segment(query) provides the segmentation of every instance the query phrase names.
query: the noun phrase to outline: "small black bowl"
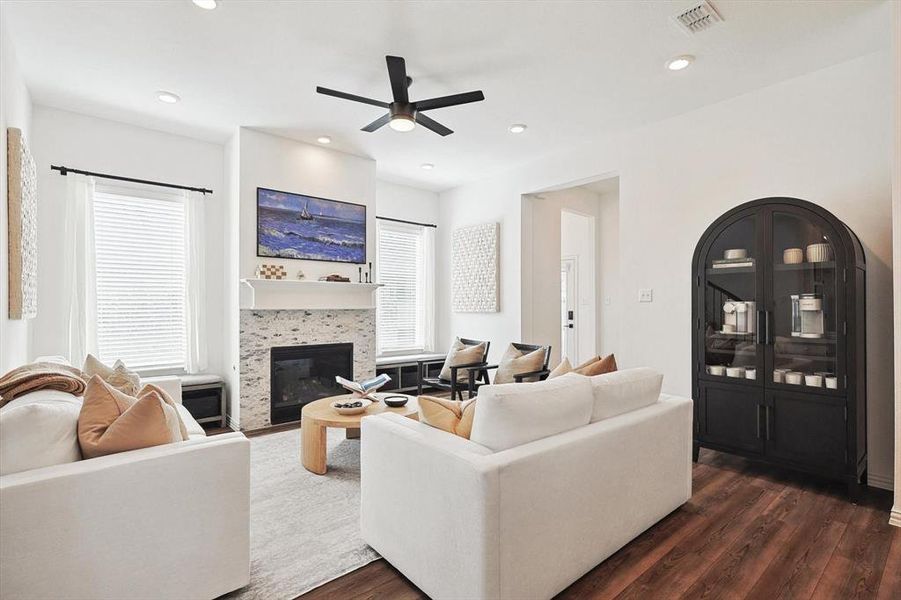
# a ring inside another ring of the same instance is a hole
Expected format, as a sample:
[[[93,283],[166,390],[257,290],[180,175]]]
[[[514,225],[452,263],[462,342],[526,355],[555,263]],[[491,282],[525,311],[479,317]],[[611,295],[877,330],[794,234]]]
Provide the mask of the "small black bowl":
[[[404,406],[408,401],[408,397],[404,396],[397,395],[393,396],[389,396],[383,397],[383,400],[388,407],[396,408]]]

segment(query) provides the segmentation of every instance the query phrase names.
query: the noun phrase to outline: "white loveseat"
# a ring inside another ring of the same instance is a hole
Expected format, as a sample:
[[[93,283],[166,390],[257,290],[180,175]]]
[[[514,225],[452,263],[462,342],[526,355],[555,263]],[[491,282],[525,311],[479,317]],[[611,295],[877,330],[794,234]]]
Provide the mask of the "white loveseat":
[[[174,397],[191,439],[176,443],[27,470],[0,476],[0,596],[5,600],[41,598],[66,599],[212,599],[249,583],[249,442],[240,432],[208,437],[181,404],[181,390],[177,379],[153,381]],[[4,452],[16,450],[5,445]]]
[[[471,441],[390,413],[362,420],[361,476],[362,486],[361,526],[364,540],[429,596],[440,599],[551,598],[690,498],[692,400],[659,393],[661,377],[649,383],[649,370],[634,370],[592,378],[577,376],[591,384],[561,385],[558,381],[490,386],[480,389]],[[544,436],[548,423],[560,432]],[[536,439],[519,444],[523,436]]]

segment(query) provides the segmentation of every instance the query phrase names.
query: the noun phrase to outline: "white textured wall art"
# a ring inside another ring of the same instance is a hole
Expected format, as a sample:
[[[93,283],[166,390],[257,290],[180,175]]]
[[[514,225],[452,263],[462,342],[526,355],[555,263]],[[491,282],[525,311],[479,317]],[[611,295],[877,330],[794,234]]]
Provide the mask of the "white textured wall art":
[[[488,223],[479,225],[459,228],[454,230],[452,248],[452,303],[453,311],[458,313],[471,312],[499,312],[498,267],[498,241],[499,223]]]
[[[8,128],[8,192],[9,296],[9,319],[22,319],[35,317],[37,312],[37,193],[35,164],[20,129],[16,128]]]

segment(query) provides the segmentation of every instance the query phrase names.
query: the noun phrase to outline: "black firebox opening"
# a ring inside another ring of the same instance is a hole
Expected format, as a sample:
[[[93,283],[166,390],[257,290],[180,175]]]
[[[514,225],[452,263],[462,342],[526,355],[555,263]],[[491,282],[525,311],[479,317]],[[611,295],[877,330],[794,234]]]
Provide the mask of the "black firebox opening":
[[[335,375],[353,380],[353,343],[339,343],[337,344],[321,344],[271,348],[271,370],[270,374],[271,396],[271,422],[275,424],[301,420],[301,408],[308,403],[326,397],[344,393],[344,389],[335,382]]]

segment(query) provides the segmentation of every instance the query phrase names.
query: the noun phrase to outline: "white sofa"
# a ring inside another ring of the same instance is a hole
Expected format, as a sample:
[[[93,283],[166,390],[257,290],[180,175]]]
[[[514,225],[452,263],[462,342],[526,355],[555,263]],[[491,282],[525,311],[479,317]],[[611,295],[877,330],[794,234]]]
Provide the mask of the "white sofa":
[[[624,376],[592,382],[589,416],[585,417],[585,387],[564,393],[553,387],[544,392],[543,403],[532,403],[543,425],[565,413],[587,424],[574,427],[551,424],[552,428],[567,429],[545,437],[540,429],[526,434],[538,439],[496,451],[485,445],[511,445],[533,426],[519,411],[518,396],[497,401],[491,389],[533,386],[532,393],[552,382],[485,387],[480,390],[472,436],[484,443],[464,439],[392,413],[363,419],[361,458],[362,503],[361,522],[363,539],[428,595],[436,599],[551,598],[690,498],[692,400],[659,393],[659,380],[649,401],[635,400],[627,370]],[[489,430],[515,422],[513,434]],[[647,397],[650,387],[636,393]]]
[[[5,600],[41,598],[66,599],[212,599],[249,583],[249,442],[240,432],[208,437],[181,404],[181,391],[177,378],[154,380],[177,401],[190,438],[182,442],[33,469],[0,476],[0,596]]]

